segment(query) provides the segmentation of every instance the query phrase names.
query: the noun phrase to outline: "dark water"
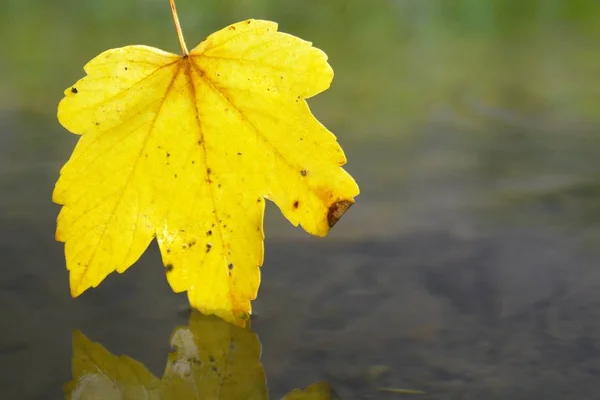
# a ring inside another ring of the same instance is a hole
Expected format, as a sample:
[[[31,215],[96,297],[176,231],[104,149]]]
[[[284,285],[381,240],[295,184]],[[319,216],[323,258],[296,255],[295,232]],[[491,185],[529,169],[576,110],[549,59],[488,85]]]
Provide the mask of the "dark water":
[[[316,115],[336,133],[349,158],[348,168],[363,190],[357,202],[326,239],[313,238],[289,226],[271,203],[266,218],[266,255],[252,329],[262,347],[262,363],[272,398],[325,379],[342,399],[600,399],[600,92],[598,88],[600,10],[594,1],[453,2],[415,1],[398,2],[307,2],[306,6],[268,2],[236,2],[232,9],[208,0],[196,19],[197,3],[178,1],[189,42],[239,18],[267,17],[279,20],[283,29],[312,40],[327,51],[337,75],[331,90],[311,102]],[[59,126],[54,115],[62,90],[81,76],[81,65],[105,48],[140,42],[175,50],[175,37],[165,39],[173,28],[161,2],[106,2],[106,8],[67,0],[61,12],[45,3],[9,2],[0,6],[1,42],[7,48],[0,78],[0,303],[0,399],[51,399],[64,397],[63,386],[72,379],[75,330],[116,356],[125,355],[143,364],[154,377],[162,377],[171,347],[171,335],[183,327],[201,336],[209,333],[193,331],[185,295],[176,295],[169,289],[155,244],[125,275],[110,275],[104,283],[75,300],[70,298],[61,244],[53,240],[58,207],[50,203],[53,185],[76,140]],[[392,393],[381,388],[421,389],[425,395]],[[136,6],[145,8],[135,19]]]

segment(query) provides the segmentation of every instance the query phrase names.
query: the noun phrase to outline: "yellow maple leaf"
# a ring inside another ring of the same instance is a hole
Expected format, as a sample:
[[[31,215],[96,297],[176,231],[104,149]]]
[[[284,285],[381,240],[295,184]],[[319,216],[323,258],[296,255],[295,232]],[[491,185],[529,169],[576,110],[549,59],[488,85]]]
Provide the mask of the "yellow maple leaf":
[[[305,100],[329,87],[333,74],[325,54],[304,40],[277,31],[277,23],[250,19],[216,32],[188,53],[181,34],[182,56],[139,45],[108,50],[90,61],[84,68],[87,75],[67,90],[58,108],[58,120],[68,130],[81,136],[69,160],[63,167],[53,193],[53,201],[63,206],[57,220],[56,240],[63,241],[73,298],[98,285],[112,271],[123,272],[137,260],[156,236],[169,282],[175,292],[187,291],[191,305],[206,314],[217,313],[221,318],[241,324],[251,311],[250,301],[257,296],[263,259],[263,216],[266,198],[275,202],[288,220],[315,235],[324,236],[353,203],[360,190],[351,176],[341,168],[347,161],[334,136],[313,117]]]

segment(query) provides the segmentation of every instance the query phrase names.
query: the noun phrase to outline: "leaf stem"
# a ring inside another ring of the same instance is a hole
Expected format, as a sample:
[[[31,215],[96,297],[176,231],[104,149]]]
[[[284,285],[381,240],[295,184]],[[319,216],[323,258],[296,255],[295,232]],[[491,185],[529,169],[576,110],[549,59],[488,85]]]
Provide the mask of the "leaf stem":
[[[170,7],[176,31],[179,41],[183,55],[186,57],[189,55],[189,52],[186,45],[181,27],[176,9],[175,0],[169,0]]]

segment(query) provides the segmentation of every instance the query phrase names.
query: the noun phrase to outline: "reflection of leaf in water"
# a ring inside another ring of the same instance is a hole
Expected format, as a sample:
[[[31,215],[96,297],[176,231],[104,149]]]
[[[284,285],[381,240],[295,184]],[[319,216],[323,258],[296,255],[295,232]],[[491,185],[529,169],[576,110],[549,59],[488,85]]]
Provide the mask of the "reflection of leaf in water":
[[[169,355],[165,372],[161,380],[152,375],[144,365],[126,356],[116,357],[98,343],[93,343],[79,331],[73,332],[73,354],[72,365],[73,379],[65,386],[66,398],[72,400],[118,399],[123,400],[146,399],[150,400],[225,399],[268,400],[268,394],[265,376],[260,360],[261,350],[260,343],[255,333],[248,329],[232,325],[214,316],[206,316],[192,311],[188,326],[176,328],[171,337],[172,351]],[[327,382],[320,382],[301,390],[297,389],[285,396],[282,400],[324,400],[335,399]]]
[[[117,357],[108,352],[104,347],[97,343],[93,343],[79,331],[74,331],[73,336],[73,352],[72,367],[73,379],[65,386],[66,398],[74,400],[117,399],[129,400],[140,399],[159,399],[158,395],[154,392],[160,381],[150,373],[144,365],[126,356]]]
[[[334,400],[339,398],[333,391],[327,382],[321,381],[306,387],[302,389],[295,389],[283,397],[282,400]]]
[[[170,353],[160,389],[162,399],[185,399],[189,398],[212,399],[267,399],[267,392],[264,372],[260,361],[261,347],[256,334],[249,330],[226,323],[215,317],[207,317],[195,312],[191,314],[189,326],[176,328],[171,338],[171,345],[174,350]]]

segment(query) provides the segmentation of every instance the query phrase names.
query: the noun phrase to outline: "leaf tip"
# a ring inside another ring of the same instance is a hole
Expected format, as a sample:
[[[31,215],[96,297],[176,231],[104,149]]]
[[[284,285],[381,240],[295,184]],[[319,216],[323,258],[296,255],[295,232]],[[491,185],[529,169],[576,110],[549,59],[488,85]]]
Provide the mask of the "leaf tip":
[[[327,216],[327,220],[329,228],[332,228],[341,218],[350,207],[354,204],[354,200],[340,200],[330,205],[328,211]]]

